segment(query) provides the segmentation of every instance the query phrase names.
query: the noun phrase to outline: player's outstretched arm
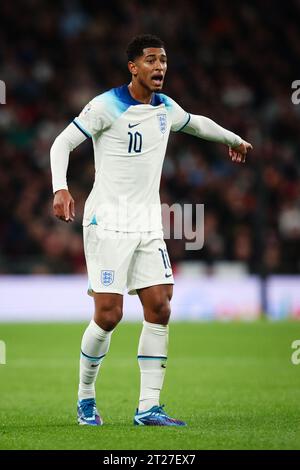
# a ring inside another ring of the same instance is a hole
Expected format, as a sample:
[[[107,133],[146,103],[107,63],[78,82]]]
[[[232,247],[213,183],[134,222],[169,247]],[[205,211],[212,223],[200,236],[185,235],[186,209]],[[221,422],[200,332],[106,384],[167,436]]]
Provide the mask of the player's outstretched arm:
[[[229,149],[229,155],[232,161],[240,163],[245,161],[248,150],[252,149],[252,145],[244,140],[239,136],[215,123],[214,121],[204,116],[190,115],[190,119],[186,126],[182,130],[182,131],[203,139],[228,145]]]

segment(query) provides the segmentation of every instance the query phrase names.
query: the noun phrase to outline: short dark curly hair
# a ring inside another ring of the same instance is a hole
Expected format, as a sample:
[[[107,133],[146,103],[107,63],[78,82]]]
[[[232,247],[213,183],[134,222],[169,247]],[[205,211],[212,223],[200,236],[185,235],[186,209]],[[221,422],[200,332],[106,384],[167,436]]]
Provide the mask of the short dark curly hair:
[[[127,52],[128,61],[134,61],[134,59],[143,55],[143,50],[150,47],[161,48],[165,48],[164,44],[162,40],[156,36],[151,34],[143,34],[135,37],[131,40],[127,47],[126,54]]]

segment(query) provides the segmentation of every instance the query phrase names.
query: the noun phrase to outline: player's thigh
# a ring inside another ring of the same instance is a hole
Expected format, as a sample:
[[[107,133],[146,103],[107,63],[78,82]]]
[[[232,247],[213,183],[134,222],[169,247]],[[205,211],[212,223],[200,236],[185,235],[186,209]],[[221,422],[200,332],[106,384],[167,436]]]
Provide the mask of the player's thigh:
[[[173,294],[173,285],[169,284],[164,284],[162,285],[157,285],[145,288],[140,289],[139,288],[137,292],[144,308],[149,309],[153,309],[157,306],[160,306],[166,303],[170,302]]]

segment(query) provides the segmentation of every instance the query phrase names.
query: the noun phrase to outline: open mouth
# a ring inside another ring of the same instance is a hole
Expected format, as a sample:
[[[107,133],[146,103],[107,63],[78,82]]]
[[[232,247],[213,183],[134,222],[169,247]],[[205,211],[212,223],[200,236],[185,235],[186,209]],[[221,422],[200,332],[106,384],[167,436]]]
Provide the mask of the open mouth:
[[[151,77],[151,81],[157,86],[160,86],[163,82],[163,74],[155,74]]]

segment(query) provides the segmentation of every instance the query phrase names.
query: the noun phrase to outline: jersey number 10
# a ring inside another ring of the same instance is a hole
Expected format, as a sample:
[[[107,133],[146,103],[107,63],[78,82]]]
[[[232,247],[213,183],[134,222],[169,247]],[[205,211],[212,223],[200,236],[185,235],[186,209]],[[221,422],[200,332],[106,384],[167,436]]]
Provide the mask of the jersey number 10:
[[[142,148],[142,134],[138,132],[136,132],[133,134],[132,132],[128,132],[129,138],[128,153],[136,152],[134,153],[140,153]]]

